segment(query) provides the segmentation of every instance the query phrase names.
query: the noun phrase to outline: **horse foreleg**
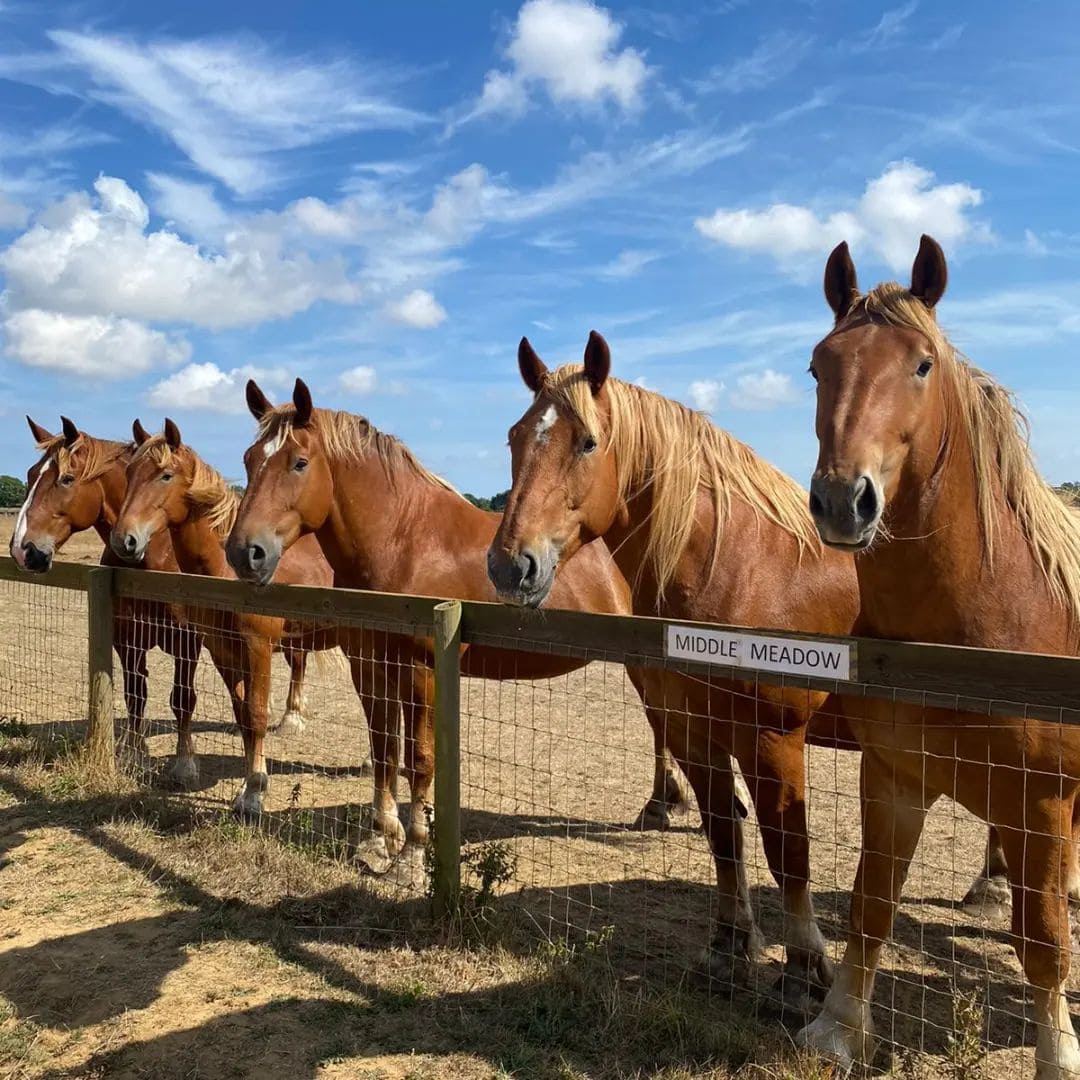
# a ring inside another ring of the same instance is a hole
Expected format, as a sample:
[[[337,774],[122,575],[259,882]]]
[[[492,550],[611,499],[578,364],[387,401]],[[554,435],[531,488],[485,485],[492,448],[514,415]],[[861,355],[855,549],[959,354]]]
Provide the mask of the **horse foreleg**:
[[[869,1062],[873,1056],[874,1040],[870,1003],[881,948],[891,933],[894,917],[910,862],[921,834],[930,803],[922,790],[903,786],[888,763],[877,763],[871,751],[864,751],[860,777],[861,794],[862,844],[860,860],[851,896],[848,944],[819,1016],[796,1036],[796,1041],[838,1062],[842,1070],[850,1069],[856,1061]]]
[[[170,780],[180,788],[191,789],[197,785],[199,777],[198,764],[192,732],[192,722],[197,700],[194,683],[201,641],[197,635],[186,629],[177,629],[174,634],[174,678],[170,701],[177,727],[176,755],[169,772]]]
[[[269,782],[264,752],[264,743],[267,726],[271,678],[272,647],[269,638],[250,633],[244,640],[244,722],[242,726],[246,765],[246,775],[244,787],[234,802],[233,809],[241,817],[256,818],[261,815]]]
[[[984,866],[962,900],[963,907],[971,914],[978,916],[1000,914],[1009,909],[1012,896],[1009,880],[1009,873],[1000,835],[995,827],[991,826],[988,833]]]
[[[304,688],[308,656],[308,650],[298,647],[287,647],[285,651],[290,674],[285,711],[280,721],[273,730],[276,734],[293,735],[302,733],[305,726],[303,714],[306,702]]]
[[[634,827],[641,829],[665,829],[670,826],[672,817],[686,814],[690,807],[690,790],[687,782],[667,747],[666,740],[666,716],[663,710],[649,706],[650,675],[645,669],[627,667],[627,675],[641,698],[653,736],[654,768],[652,793],[634,822]],[[658,694],[658,681],[653,677],[653,695]]]
[[[365,639],[358,654],[349,651],[350,671],[354,686],[367,716],[371,749],[373,787],[372,810],[372,829],[382,850],[377,853],[379,862],[397,854],[405,844],[406,834],[400,820],[397,801],[397,780],[400,756],[401,705],[397,684],[388,677],[388,668],[399,666],[387,662],[386,658],[369,651],[371,643]]]
[[[825,942],[816,919],[810,886],[809,840],[805,798],[805,725],[787,731],[765,726],[769,712],[777,712],[763,701],[757,702],[753,719],[735,718],[736,753],[748,782],[759,823],[763,847],[770,870],[780,889],[784,918],[784,941],[787,955],[779,986],[784,1006],[803,1012],[809,1010],[811,996],[821,997],[832,983],[832,967],[825,953]],[[778,721],[782,718],[778,713],[772,718]]]
[[[115,648],[118,654],[121,668],[127,719],[118,748],[118,755],[123,765],[138,773],[147,773],[152,765],[145,739],[145,712],[148,694],[147,644],[140,639],[140,626],[125,618],[117,618],[114,622]]]

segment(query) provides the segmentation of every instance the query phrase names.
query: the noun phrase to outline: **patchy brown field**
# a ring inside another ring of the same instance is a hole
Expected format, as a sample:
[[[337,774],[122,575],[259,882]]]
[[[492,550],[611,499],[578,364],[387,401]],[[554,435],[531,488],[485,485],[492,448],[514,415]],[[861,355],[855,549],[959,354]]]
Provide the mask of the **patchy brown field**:
[[[470,895],[454,928],[433,925],[424,892],[359,872],[354,856],[371,784],[359,769],[366,752],[366,727],[344,673],[331,666],[309,670],[307,728],[301,735],[270,737],[272,788],[263,828],[240,826],[227,809],[241,782],[241,757],[222,686],[205,655],[199,667],[197,728],[203,778],[189,795],[94,777],[77,751],[85,709],[85,601],[81,595],[23,582],[0,585],[0,1061],[0,1077],[635,1077],[826,1076],[829,1071],[794,1056],[770,1002],[779,967],[780,914],[752,819],[748,831],[751,888],[770,950],[749,987],[706,985],[694,973],[696,952],[709,939],[711,864],[695,818],[663,835],[628,830],[649,788],[651,744],[643,715],[620,667],[597,663],[561,679],[536,684],[465,681],[463,692],[464,833],[472,863]],[[878,1059],[901,1076],[1025,1076],[1033,1072],[1024,993],[1002,919],[975,920],[955,907],[980,862],[983,828],[949,802],[936,807],[913,868],[876,997],[879,1034],[920,1054]],[[810,764],[815,893],[826,936],[840,940],[858,848],[857,760],[851,755],[812,750]],[[151,655],[150,746],[156,762],[171,753],[170,663]],[[64,557],[95,562],[101,546],[85,534],[69,543]],[[278,663],[274,701],[283,709],[286,665]],[[958,1024],[953,1012],[967,994],[976,1002]],[[975,1065],[980,1040],[991,1047],[982,1074]]]

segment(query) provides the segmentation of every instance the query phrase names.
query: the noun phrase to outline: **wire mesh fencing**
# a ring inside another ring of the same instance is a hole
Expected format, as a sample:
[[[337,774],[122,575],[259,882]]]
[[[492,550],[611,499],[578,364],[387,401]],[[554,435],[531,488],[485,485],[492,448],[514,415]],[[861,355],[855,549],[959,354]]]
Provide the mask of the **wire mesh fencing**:
[[[985,745],[987,807],[980,816],[946,796],[932,801],[908,873],[891,933],[882,950],[872,1006],[881,1064],[904,1076],[1024,1076],[1033,1074],[1038,1016],[1014,947],[1012,904],[1029,886],[1012,895],[999,878],[975,897],[969,892],[983,871],[993,790],[1022,802],[1051,781],[1020,754],[1011,768],[989,767],[995,741],[1015,736],[1044,762],[1078,730],[1062,673],[1034,658],[1001,658],[993,669],[944,651],[896,668],[898,650],[859,658],[858,679],[812,678],[689,664],[667,655],[650,620],[635,620],[635,638],[589,636],[554,614],[520,620],[470,607],[463,623],[458,723],[460,790],[450,802],[432,780],[435,691],[431,662],[432,602],[384,597],[361,617],[347,605],[314,606],[301,590],[253,595],[237,586],[179,604],[190,583],[136,597],[124,578],[115,598],[117,750],[148,784],[178,786],[220,812],[260,810],[261,826],[330,858],[346,859],[399,896],[421,896],[431,889],[432,804],[459,806],[464,906],[566,954],[600,949],[619,992],[704,994],[721,1022],[793,1033],[819,1013],[829,972],[841,960],[860,852],[892,848],[896,836],[862,836],[861,815],[893,798],[885,789],[916,761],[927,791],[970,765],[971,745]],[[82,592],[3,579],[0,713],[25,724],[71,724],[86,717],[86,601]],[[805,785],[807,866],[799,866],[800,844],[774,829],[776,761],[769,762],[769,702],[820,705],[817,735],[800,759],[791,798]],[[264,702],[266,788],[250,801],[252,764],[238,721],[237,686],[250,706],[252,652],[261,636],[273,645]],[[860,794],[860,754],[820,736],[858,726],[883,747],[902,726],[923,732],[917,755],[883,757],[894,774]],[[791,961],[816,940],[798,898],[806,886],[827,963],[808,974]],[[761,756],[749,758],[744,732],[737,763],[723,753],[736,720],[755,729]],[[985,740],[962,745],[934,732],[957,712]],[[1041,835],[1034,821],[1024,840],[1005,844],[1023,860]],[[127,677],[145,650],[146,687]],[[1075,873],[1073,847],[1061,859],[1059,878]],[[1029,686],[1026,696],[978,690]],[[870,901],[886,899],[878,881],[867,887]],[[1076,960],[1064,989],[1080,990]],[[189,722],[194,747],[177,742]],[[190,748],[197,765],[177,769]],[[394,858],[403,842],[412,859]]]

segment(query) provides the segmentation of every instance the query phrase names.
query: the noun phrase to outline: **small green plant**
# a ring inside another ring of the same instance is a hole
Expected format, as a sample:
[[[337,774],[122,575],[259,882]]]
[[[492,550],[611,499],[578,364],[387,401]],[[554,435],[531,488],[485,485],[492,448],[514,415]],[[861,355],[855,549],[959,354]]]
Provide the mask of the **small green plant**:
[[[964,992],[954,987],[953,1000],[953,1029],[947,1038],[946,1061],[947,1075],[953,1080],[982,1080],[984,1073],[984,1054],[982,1042],[982,1032],[984,1020],[984,1011],[977,990]]]
[[[470,869],[478,881],[474,895],[475,904],[480,910],[490,906],[497,888],[511,882],[517,870],[517,857],[508,841],[493,841],[468,852],[462,859],[463,864]]]

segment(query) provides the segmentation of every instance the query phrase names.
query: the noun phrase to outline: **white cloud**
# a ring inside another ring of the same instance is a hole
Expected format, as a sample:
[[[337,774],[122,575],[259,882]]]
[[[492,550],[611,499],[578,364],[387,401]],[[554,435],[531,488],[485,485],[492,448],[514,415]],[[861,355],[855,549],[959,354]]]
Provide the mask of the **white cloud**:
[[[388,304],[385,309],[386,314],[394,321],[414,328],[429,329],[439,325],[447,318],[447,313],[431,293],[418,288],[396,302]]]
[[[481,97],[459,124],[488,114],[519,116],[528,108],[530,89],[541,86],[554,103],[565,106],[594,106],[609,101],[627,112],[638,108],[649,71],[641,52],[629,47],[617,49],[624,28],[607,10],[588,0],[527,0],[520,8],[505,55],[511,70],[492,70],[487,73]]]
[[[116,109],[171,139],[198,168],[242,194],[254,194],[275,180],[274,152],[304,148],[361,130],[410,129],[425,121],[423,115],[389,101],[384,88],[395,79],[394,73],[367,60],[362,67],[343,59],[298,57],[277,52],[253,37],[142,41],[99,33],[58,30],[47,34],[55,49],[49,54],[0,56],[0,75],[72,94]]]
[[[838,210],[824,217],[811,208],[779,202],[763,210],[722,209],[695,222],[696,230],[707,238],[736,249],[769,254],[782,262],[791,262],[809,254],[823,254],[842,239],[873,251],[898,273],[910,266],[921,233],[926,232],[948,247],[970,239],[987,239],[990,235],[989,227],[970,218],[969,211],[982,203],[982,192],[966,183],[934,184],[934,174],[909,161],[891,163],[879,177],[869,181],[861,197],[848,209]]]
[[[34,225],[0,254],[0,268],[6,277],[8,307],[53,309],[77,315],[106,314],[152,321],[186,322],[210,328],[247,325],[294,314],[321,300],[350,304],[359,298],[357,287],[348,281],[340,260],[315,261],[302,252],[288,250],[280,231],[250,228],[231,231],[222,254],[207,253],[168,230],[148,231],[149,212],[141,197],[122,180],[102,176],[95,183],[96,201],[83,193],[73,194],[40,215]]]
[[[759,372],[752,372],[738,376],[730,396],[731,403],[737,408],[752,410],[765,410],[778,406],[797,402],[800,396],[789,375],[769,369]]]
[[[212,412],[226,414],[240,414],[246,410],[244,389],[248,378],[270,386],[283,385],[287,380],[287,372],[280,368],[264,369],[252,366],[244,366],[225,372],[214,363],[192,363],[154,385],[145,396],[150,405],[166,410],[174,409]]]
[[[25,365],[82,375],[113,379],[134,375],[153,367],[182,363],[190,357],[191,349],[187,342],[154,330],[128,319],[105,315],[79,316],[32,308],[12,312],[3,322],[8,354]]]
[[[655,252],[631,249],[625,249],[617,257],[601,267],[598,272],[601,277],[612,279],[626,279],[637,275],[646,266],[660,258],[659,254]]]
[[[692,382],[689,388],[689,394],[691,401],[696,409],[709,413],[713,412],[717,407],[724,389],[724,383],[718,380],[705,379]]]
[[[338,380],[341,389],[349,393],[359,395],[369,394],[375,390],[377,383],[377,375],[374,368],[361,365],[343,372],[339,375]]]

